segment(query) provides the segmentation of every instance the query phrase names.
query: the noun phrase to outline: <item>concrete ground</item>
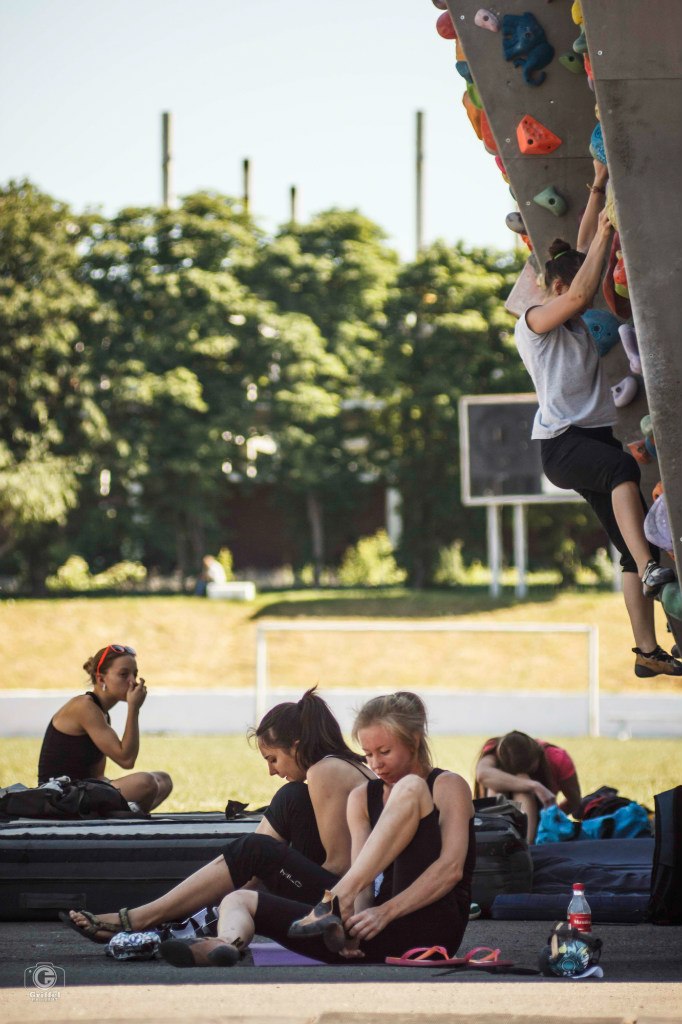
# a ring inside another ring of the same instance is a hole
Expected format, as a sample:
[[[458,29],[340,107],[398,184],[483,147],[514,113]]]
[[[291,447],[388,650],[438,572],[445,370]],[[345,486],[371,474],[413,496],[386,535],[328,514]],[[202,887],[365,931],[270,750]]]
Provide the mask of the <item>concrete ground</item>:
[[[682,929],[642,925],[601,925],[595,931],[603,940],[603,980],[574,981],[533,976],[496,975],[470,970],[420,969],[374,965],[255,967],[249,958],[234,968],[181,970],[162,962],[117,962],[103,956],[103,948],[84,940],[59,923],[4,923],[0,930],[0,1015],[7,1024],[16,1021],[145,1021],[220,1021],[224,1024],[444,1024],[535,1024],[555,1020],[583,1022],[682,1022]],[[462,950],[481,945],[500,947],[505,958],[532,967],[552,925],[548,922],[471,921]],[[23,982],[26,969],[45,960],[64,970],[64,984],[45,991]]]

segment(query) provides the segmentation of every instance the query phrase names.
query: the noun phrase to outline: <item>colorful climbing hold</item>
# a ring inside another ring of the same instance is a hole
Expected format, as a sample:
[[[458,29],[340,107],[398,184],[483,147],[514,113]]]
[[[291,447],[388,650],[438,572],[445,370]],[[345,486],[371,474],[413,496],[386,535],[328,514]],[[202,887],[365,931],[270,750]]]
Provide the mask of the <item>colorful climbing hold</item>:
[[[487,152],[493,155],[498,155],[498,148],[486,114],[484,110],[481,110],[481,138],[484,146]]]
[[[499,155],[495,155],[495,162],[502,175],[505,182],[509,185],[509,180],[504,163]],[[510,192],[512,192],[512,198],[516,199],[511,189],[510,188]]]
[[[597,122],[590,139],[589,150],[593,158],[600,161],[604,166],[607,163],[601,123]]]
[[[644,442],[646,450],[652,459],[657,459],[657,452],[655,442],[652,436],[644,438]]]
[[[549,186],[533,197],[533,202],[550,212],[557,217],[563,216],[566,212],[567,208],[566,200],[561,196],[553,186]]]
[[[568,70],[576,74],[582,74],[585,70],[583,60],[580,55],[573,52],[569,52],[562,54],[559,58],[559,62]]]
[[[661,594],[661,601],[667,614],[678,620],[682,620],[682,593],[678,581],[673,581],[664,585]]]
[[[464,61],[456,61],[455,67],[458,74],[462,77],[469,83],[473,83],[473,79],[469,67],[468,62]]]
[[[585,54],[588,48],[587,45],[586,35],[584,30],[582,30],[578,38],[574,41],[573,45],[573,49],[575,53],[581,54]]]
[[[447,0],[432,0],[432,2],[436,8],[443,11],[447,10]]]
[[[638,379],[634,376],[628,375],[615,385],[611,387],[611,390],[615,406],[619,408],[627,406],[633,401],[637,394],[639,387]]]
[[[588,309],[582,315],[582,319],[586,324],[592,336],[600,356],[604,356],[617,342],[619,338],[619,324],[617,318],[608,311],[596,309]]]
[[[635,328],[630,324],[621,324],[618,331],[623,347],[629,360],[630,368],[633,373],[642,374],[642,368]]]
[[[649,542],[666,551],[672,551],[673,545],[667,507],[664,497],[660,495],[646,514],[644,521],[644,533]]]
[[[663,483],[660,479],[656,484],[652,490],[652,501],[655,501],[657,497],[664,493]]]
[[[571,16],[574,24],[579,25],[583,24],[583,16],[581,0],[573,0],[571,11]]]
[[[526,229],[523,220],[519,212],[514,211],[508,214],[505,218],[505,223],[508,228],[514,232],[520,234],[526,234]]]
[[[639,464],[647,464],[651,462],[651,458],[646,449],[645,443],[643,439],[641,439],[628,443],[627,447],[630,453]]]
[[[522,67],[525,82],[530,85],[539,86],[546,80],[546,73],[540,70],[548,65],[554,57],[554,49],[547,40],[544,30],[532,13],[528,12],[521,15],[505,14],[502,20],[503,50],[504,59],[512,62],[514,67]],[[539,71],[537,77],[533,76]]]
[[[653,436],[653,426],[651,416],[650,414],[646,414],[641,418],[640,423],[640,428],[642,433],[645,438]]]
[[[593,80],[593,74],[590,57],[587,51],[583,54],[583,62],[585,71],[590,82],[594,81]]]
[[[458,36],[455,42],[455,53],[457,61],[466,61],[467,59],[462,45]]]
[[[481,139],[481,109],[475,106],[467,90],[462,97],[462,102],[474,130],[478,138]]]
[[[477,89],[473,81],[467,83],[466,88],[472,102],[479,110],[483,110],[483,104],[481,100]]]
[[[616,231],[619,231],[618,222],[618,218],[616,204],[615,193],[610,181],[607,181],[606,186],[605,208],[608,219]]]
[[[621,249],[620,237],[617,231],[613,233],[610,251],[602,284],[602,292],[609,309],[621,320],[629,320],[632,316],[632,310],[630,300],[621,294],[616,288],[614,277],[615,270],[618,263],[618,254]]]
[[[516,134],[520,152],[525,155],[546,155],[557,149],[562,143],[561,139],[537,120],[530,115],[525,115],[519,123]]]
[[[447,8],[438,18],[436,22],[436,30],[441,37],[449,40],[456,39],[457,35],[451,16]]]
[[[479,27],[487,29],[493,32],[499,32],[499,21],[496,15],[487,9],[481,8],[477,12],[474,18],[475,24]]]
[[[623,258],[622,251],[618,250],[616,254],[617,260],[613,272],[614,289],[618,295],[625,298],[629,298],[629,293],[626,270]]]

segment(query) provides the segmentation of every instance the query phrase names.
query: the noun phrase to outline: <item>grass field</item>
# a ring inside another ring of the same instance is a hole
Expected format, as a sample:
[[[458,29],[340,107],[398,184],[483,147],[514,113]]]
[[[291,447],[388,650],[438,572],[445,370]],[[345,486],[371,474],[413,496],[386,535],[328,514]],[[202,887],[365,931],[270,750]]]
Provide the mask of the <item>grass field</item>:
[[[485,590],[464,587],[448,591],[412,592],[407,590],[294,592],[261,595],[253,603],[210,601],[189,597],[135,597],[50,600],[6,600],[0,603],[0,655],[4,669],[2,688],[82,688],[86,680],[80,668],[88,656],[111,640],[131,644],[138,652],[139,669],[150,687],[193,688],[252,687],[255,675],[255,637],[257,622],[278,617],[328,619],[449,620],[485,624],[517,622],[594,624],[600,628],[600,683],[604,692],[681,690],[681,684],[660,679],[645,685],[633,675],[632,643],[621,595],[604,591],[568,592],[536,588],[525,601],[516,601],[511,590],[495,602]],[[437,686],[497,690],[501,688],[584,690],[586,683],[586,640],[584,636],[514,636],[495,634],[373,634],[293,633],[269,637],[270,683],[276,686],[353,686],[420,689]],[[657,605],[659,640],[666,645],[665,621]]]
[[[143,738],[142,754],[136,767],[143,769],[166,769],[173,775],[175,788],[165,807],[169,811],[222,810],[230,797],[258,806],[268,803],[277,785],[276,780],[270,779],[261,756],[240,737],[187,737],[152,735]],[[678,785],[682,779],[682,744],[674,740],[627,740],[576,738],[556,741],[568,748],[575,761],[584,794],[606,784],[614,786],[623,794],[653,808],[653,795]],[[36,769],[40,740],[19,738],[0,740],[0,787],[19,780],[28,785],[36,785]],[[437,736],[432,742],[436,764],[456,770],[472,783],[476,754],[486,736],[447,737]],[[120,773],[110,761],[107,769],[113,778]]]

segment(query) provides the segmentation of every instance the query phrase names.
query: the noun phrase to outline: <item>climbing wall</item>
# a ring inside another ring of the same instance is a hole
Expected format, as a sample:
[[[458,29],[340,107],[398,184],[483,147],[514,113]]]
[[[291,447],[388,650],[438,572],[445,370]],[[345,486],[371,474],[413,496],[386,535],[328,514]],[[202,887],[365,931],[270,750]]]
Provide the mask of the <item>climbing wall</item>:
[[[682,266],[682,5],[681,0],[658,0],[654,5],[641,0],[619,0],[615,5],[598,0],[583,0],[582,8],[616,209],[635,331],[638,342],[658,462],[657,471],[663,483],[677,566],[682,564]]]
[[[680,51],[682,35],[682,0],[663,0],[647,23],[644,0],[573,0],[504,0],[487,9],[477,0],[432,0],[438,10],[436,31],[453,46],[454,94],[459,94],[473,129],[501,170],[501,187],[510,187],[510,211],[506,222],[533,252],[518,295],[528,304],[535,270],[542,267],[549,242],[559,236],[575,244],[593,173],[593,158],[609,165],[606,203],[612,223],[623,232],[615,237],[602,289],[586,317],[618,407],[616,434],[642,465],[642,489],[649,502],[666,486],[664,518],[671,509],[676,543],[682,547],[681,410],[682,345],[675,334],[676,308],[669,296],[679,279],[682,243],[671,239],[680,221],[669,204],[680,204]],[[671,620],[678,643],[682,634],[682,621]],[[663,228],[666,241],[663,247],[657,235]],[[676,94],[670,97],[670,81],[675,80]]]

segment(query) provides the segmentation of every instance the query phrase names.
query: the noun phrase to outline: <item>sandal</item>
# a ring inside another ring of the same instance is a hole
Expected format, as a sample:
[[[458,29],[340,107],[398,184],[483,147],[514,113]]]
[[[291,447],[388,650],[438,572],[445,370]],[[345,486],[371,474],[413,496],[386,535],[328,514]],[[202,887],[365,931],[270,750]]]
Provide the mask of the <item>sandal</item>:
[[[473,948],[461,959],[462,964],[467,967],[489,969],[508,967],[514,966],[514,962],[509,960],[504,960],[500,958],[502,951],[498,948],[494,949],[490,947],[481,946]],[[485,953],[487,955],[476,955]]]
[[[291,924],[287,933],[289,937],[296,938],[321,937],[329,950],[333,952],[339,952],[343,949],[350,938],[345,931],[341,917],[338,898],[326,889],[322,900],[304,917],[295,921]]]
[[[173,939],[162,942],[159,946],[159,953],[164,960],[176,967],[214,966],[234,966],[239,960],[241,955],[238,949],[233,945],[217,939],[203,939],[191,938],[185,940]]]
[[[122,931],[130,933],[134,930],[131,925],[127,907],[118,911],[119,924],[102,921],[94,914],[84,909],[76,911],[88,920],[88,925],[80,926],[71,918],[69,913],[61,911],[58,916],[61,921],[82,936],[97,944],[108,944],[111,935]],[[96,936],[101,932],[109,933],[102,938]]]
[[[398,966],[421,967],[438,967],[455,965],[461,961],[450,957],[445,947],[441,946],[434,946],[430,947],[416,947],[407,951],[400,957],[385,957],[385,963]]]

